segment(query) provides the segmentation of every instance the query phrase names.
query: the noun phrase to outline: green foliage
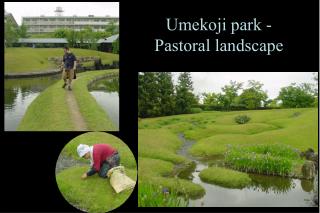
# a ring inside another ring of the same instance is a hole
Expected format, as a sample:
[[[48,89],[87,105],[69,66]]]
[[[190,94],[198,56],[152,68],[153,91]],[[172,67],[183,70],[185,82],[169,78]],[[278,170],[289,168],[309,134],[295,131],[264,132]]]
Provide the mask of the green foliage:
[[[251,183],[251,180],[248,174],[228,169],[224,168],[216,167],[209,167],[209,168],[202,170],[199,175],[202,181],[215,184],[223,187],[230,188],[237,188],[241,189],[245,187]]]
[[[150,184],[139,184],[138,189],[138,206],[141,207],[187,207],[188,205],[188,200],[182,197],[179,197],[178,193],[174,191],[169,192],[169,189],[160,187],[157,187]]]
[[[119,54],[119,39],[116,40],[116,41],[112,43],[112,53],[117,54]]]
[[[5,47],[12,47],[13,43],[17,42],[19,37],[18,36],[17,28],[16,28],[12,22],[8,21],[6,21],[5,24],[5,37],[4,35],[5,43]]]
[[[289,85],[291,86],[281,88],[281,90],[277,99],[281,100],[282,102],[283,107],[288,108],[295,108],[312,107],[314,104],[315,98],[312,90],[312,86],[309,84],[302,84],[298,85],[294,84]]]
[[[274,175],[287,176],[292,174],[294,168],[295,162],[300,159],[299,152],[291,147],[281,144],[261,144],[263,145],[258,145],[239,147],[230,147],[225,155],[225,160],[228,165],[233,168],[241,171],[250,172],[261,174]]]
[[[239,115],[235,117],[235,122],[239,124],[244,124],[250,121],[250,117],[246,115]]]
[[[193,83],[191,78],[191,74],[188,72],[184,72],[180,74],[178,78],[178,84],[176,87],[176,110],[177,114],[191,113],[190,112],[191,106],[196,103],[195,95],[193,93]]]
[[[191,114],[200,113],[202,112],[202,109],[200,108],[191,108],[190,111]]]
[[[260,107],[263,101],[264,104],[266,102],[268,97],[266,92],[262,90],[262,88],[263,84],[257,81],[251,80],[248,82],[248,86],[247,89],[243,90],[242,94],[240,96],[240,103],[244,104],[248,109],[256,109]]]
[[[54,33],[54,37],[57,38],[67,38],[69,32],[68,29],[62,28],[55,30]]]
[[[230,85],[226,85],[220,89],[225,93],[219,97],[221,104],[227,109],[225,110],[229,110],[230,107],[233,102],[234,104],[235,99],[238,95],[238,92],[241,88],[242,90],[243,83],[238,83],[235,81],[230,81]]]
[[[141,117],[153,117],[163,115],[172,115],[175,111],[175,103],[174,88],[171,73],[167,72],[157,72],[159,73],[151,72],[146,72],[142,73],[139,73],[138,80],[138,115]]]

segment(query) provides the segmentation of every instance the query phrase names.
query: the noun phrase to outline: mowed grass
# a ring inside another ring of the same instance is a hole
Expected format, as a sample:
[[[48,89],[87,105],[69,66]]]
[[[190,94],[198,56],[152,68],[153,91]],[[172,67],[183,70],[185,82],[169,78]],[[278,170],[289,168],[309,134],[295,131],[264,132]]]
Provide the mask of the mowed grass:
[[[105,179],[101,178],[96,174],[84,180],[80,179],[81,175],[89,169],[89,161],[82,159],[80,161],[88,162],[88,166],[78,166],[66,169],[56,175],[56,180],[60,191],[67,201],[78,208],[90,212],[105,212],[110,211],[118,207],[126,201],[134,189],[132,189],[116,194],[109,182],[109,179]],[[70,141],[63,149],[62,154],[67,155],[79,160],[76,150],[76,148],[80,143],[90,145],[101,143],[106,143],[111,145],[117,149],[120,155],[120,164],[124,166],[126,173],[131,179],[136,180],[137,178],[137,168],[134,156],[128,146],[118,138],[109,134],[101,132],[89,132],[79,136]]]
[[[183,133],[186,138],[197,141],[189,150],[190,154],[204,158],[208,158],[224,154],[227,150],[228,146],[235,146],[265,144],[283,144],[302,151],[312,148],[318,152],[318,109],[314,108],[305,108],[303,109],[290,109],[262,110],[223,112],[204,112],[196,114],[178,115],[155,118],[139,119],[138,123],[139,129],[138,137],[139,145],[139,180],[153,184],[169,187],[180,192],[186,190],[200,193],[200,187],[186,180],[171,177],[175,164],[183,163],[180,156],[175,153],[182,144],[178,137],[178,133]],[[215,173],[211,167],[206,172],[202,172],[202,178],[209,182],[214,178],[220,179],[227,178],[229,175],[215,177]],[[235,121],[235,117],[244,114],[248,115],[251,119],[248,123],[239,125]],[[220,184],[223,185],[232,184],[233,180]],[[239,187],[230,185],[228,187]],[[229,172],[223,172],[224,175]],[[298,111],[300,114],[296,116]]]
[[[133,190],[127,190],[117,194],[113,189],[109,182],[109,179],[103,179],[96,175],[83,180],[79,177],[89,169],[86,167],[74,167],[62,171],[56,176],[56,180],[60,191],[66,200],[73,205],[78,208],[90,212],[98,212],[96,213],[106,212],[110,211],[120,206],[128,199],[131,194]],[[136,180],[137,171],[132,169],[126,169],[126,173],[132,180]]]
[[[205,192],[201,186],[190,181],[174,177],[173,173],[175,164],[185,163],[187,160],[183,157],[176,154],[177,151],[182,144],[182,143],[176,136],[176,135],[167,130],[139,130],[138,135],[138,159],[139,183],[146,184],[163,188],[164,187],[169,189],[173,193],[181,194],[192,198],[201,197]]]
[[[62,57],[64,53],[62,48],[29,48],[25,47],[23,48],[5,48],[5,73],[20,73],[29,72],[44,71],[52,69],[57,69],[56,65],[48,60],[49,57]],[[119,61],[119,55],[117,54],[108,53],[91,50],[83,49],[72,48],[71,50],[75,55],[77,57],[91,56],[100,57],[103,64],[110,64],[114,61]]]
[[[199,175],[202,181],[209,183],[217,184],[217,185],[228,188],[236,188],[241,189],[247,186],[251,183],[251,179],[247,173],[240,172],[224,168],[216,167],[209,167],[209,168],[202,170]]]
[[[226,150],[228,144],[235,145],[258,144],[268,144],[277,143],[289,145],[301,151],[311,148],[318,151],[318,109],[314,108],[306,108],[302,109],[288,109],[266,110],[259,110],[232,112],[205,112],[197,114],[187,115],[181,115],[146,119],[142,119],[139,123],[139,129],[167,129],[176,134],[180,132],[184,133],[188,139],[196,140],[196,144],[191,148],[190,153],[196,156],[207,157],[219,154],[223,154]],[[245,114],[252,118],[248,123],[240,125],[235,123],[234,118],[241,114]],[[301,112],[300,116],[292,116],[297,112]]]
[[[74,130],[74,125],[71,119],[71,115],[66,100],[67,90],[61,88],[63,81],[61,80],[49,87],[44,91],[31,103],[26,112],[18,127],[17,131],[70,131]],[[89,81],[94,79],[99,76],[111,75],[118,74],[118,70],[102,70],[100,71],[91,71],[77,74],[77,80],[73,82],[73,92],[77,101],[81,113],[86,123],[89,130],[96,131],[103,131],[116,130],[116,128],[107,114],[90,94],[87,88]]]
[[[87,85],[89,84],[89,82],[98,77],[118,75],[120,70],[116,69],[115,70],[97,71],[92,71],[83,73],[79,79],[75,81],[73,87],[73,91],[75,96],[82,115],[87,125],[88,129],[96,131],[114,131],[118,130],[109,117],[103,108],[98,104],[93,96],[89,93]]]

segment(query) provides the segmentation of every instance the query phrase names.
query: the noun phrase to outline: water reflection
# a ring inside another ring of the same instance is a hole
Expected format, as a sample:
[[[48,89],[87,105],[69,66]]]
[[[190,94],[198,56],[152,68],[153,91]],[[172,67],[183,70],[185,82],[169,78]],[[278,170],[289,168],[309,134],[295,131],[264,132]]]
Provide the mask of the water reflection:
[[[268,193],[272,192],[276,194],[281,194],[286,193],[292,189],[296,188],[296,183],[291,180],[293,179],[288,178],[273,176],[269,176],[253,174],[249,175],[252,180],[252,184],[248,187],[253,190]]]
[[[117,78],[106,78],[97,81],[90,85],[89,89],[90,93],[96,100],[101,107],[105,110],[112,121],[116,126],[119,130],[119,79]]]
[[[5,131],[15,131],[17,128],[23,116],[29,105],[40,93],[42,91],[52,84],[60,79],[60,75],[55,75],[51,76],[32,78],[7,79],[5,79]]]

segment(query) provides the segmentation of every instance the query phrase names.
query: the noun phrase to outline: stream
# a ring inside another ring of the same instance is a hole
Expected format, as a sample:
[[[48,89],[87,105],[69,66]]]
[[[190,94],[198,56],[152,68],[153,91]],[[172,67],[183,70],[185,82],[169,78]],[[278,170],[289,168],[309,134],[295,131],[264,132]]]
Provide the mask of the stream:
[[[217,185],[205,183],[200,179],[199,175],[200,171],[209,167],[210,166],[218,166],[223,164],[223,155],[217,156],[205,161],[194,157],[189,154],[188,151],[195,142],[184,138],[184,134],[179,134],[179,139],[184,143],[178,152],[178,154],[196,163],[196,168],[191,172],[192,182],[201,185],[206,191],[205,195],[201,198],[193,200],[189,199],[189,206],[194,207],[206,206],[207,207],[241,207],[239,206],[252,207],[286,206],[288,207],[309,206],[313,206],[313,202],[312,199],[314,194],[313,191],[314,186],[313,181],[304,180],[289,178],[252,174],[248,174],[252,180],[252,184],[242,189],[232,189],[221,187]]]
[[[5,79],[5,123],[5,131],[15,131],[17,128],[27,109],[30,104],[41,92],[54,83],[61,79],[61,75],[60,74],[56,75],[40,77],[27,78],[9,79]]]
[[[118,129],[119,129],[119,81],[118,77],[113,77],[115,78],[106,78],[96,81],[89,86],[88,88],[90,93],[96,100],[101,107],[105,110],[109,117]]]

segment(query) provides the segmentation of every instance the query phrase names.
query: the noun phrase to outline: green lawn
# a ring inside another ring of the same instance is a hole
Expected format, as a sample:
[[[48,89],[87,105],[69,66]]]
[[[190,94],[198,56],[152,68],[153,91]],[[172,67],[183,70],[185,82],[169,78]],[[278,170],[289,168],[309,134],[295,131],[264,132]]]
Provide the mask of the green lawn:
[[[69,168],[62,171],[56,175],[56,180],[60,191],[66,200],[77,208],[90,212],[105,212],[113,210],[123,204],[129,197],[133,190],[124,191],[118,194],[117,195],[109,183],[109,179],[105,179],[101,178],[96,174],[84,180],[80,179],[81,175],[89,169],[89,162],[88,163],[88,167],[78,166]],[[100,132],[92,132],[83,134],[75,138],[64,147],[62,154],[70,156],[76,159],[79,159],[76,152],[76,147],[81,143],[92,145],[98,143],[105,143],[110,144],[114,147],[117,148],[121,158],[120,163],[124,166],[127,175],[135,181],[137,177],[136,162],[134,156],[128,147],[128,146],[116,137],[106,133]],[[83,158],[82,161],[86,161]]]
[[[67,91],[61,88],[64,81],[60,80],[45,90],[31,103],[18,127],[18,131],[72,131],[74,128],[71,118],[70,112],[66,102],[66,95]],[[77,80],[73,82],[73,92],[75,96],[82,115],[86,123],[89,130],[96,131],[101,131],[116,130],[116,128],[106,113],[90,94],[87,88],[89,81],[99,76],[113,74],[118,74],[119,70],[106,70],[102,71],[93,71],[77,74]]]
[[[57,68],[55,64],[47,60],[50,57],[62,57],[64,53],[62,48],[30,48],[24,47],[26,48],[5,48],[5,73],[20,73],[29,72],[44,71]],[[119,61],[119,55],[117,54],[108,53],[91,50],[83,49],[72,48],[71,50],[77,57],[92,56],[100,57],[103,64],[110,64],[114,61]]]
[[[243,188],[251,183],[251,180],[248,174],[224,168],[216,167],[211,167],[201,171],[199,175],[202,181],[210,183],[213,183],[224,187],[233,188],[239,188],[239,189]]]
[[[139,130],[138,137],[139,138],[138,145],[138,153],[139,157],[138,161],[139,181],[141,183],[156,185],[160,187],[165,187],[171,190],[179,193],[184,194],[190,197],[198,197],[204,194],[204,189],[199,185],[195,184],[190,181],[177,178],[173,176],[174,165],[184,163],[187,161],[184,157],[180,156],[175,153],[182,143],[174,134],[167,130]]]
[[[204,112],[196,114],[178,115],[157,118],[139,119],[138,125],[139,129],[138,137],[139,149],[139,180],[152,182],[154,184],[167,184],[171,186],[175,182],[183,181],[184,188],[196,188],[195,184],[179,178],[170,179],[170,174],[173,172],[175,164],[182,163],[181,156],[177,155],[176,150],[182,145],[178,138],[178,133],[183,133],[186,138],[197,141],[189,151],[193,156],[205,157],[209,158],[226,153],[228,145],[281,144],[288,145],[301,151],[312,148],[318,153],[318,109],[314,108],[305,108],[301,109],[254,110],[250,111],[216,112],[218,111]],[[238,115],[244,115],[248,115],[251,119],[248,123],[240,125],[235,122],[234,118]],[[207,172],[202,174],[202,176],[210,176],[211,167]],[[300,112],[300,116],[294,116],[295,112]],[[182,191],[178,185],[175,190]]]

